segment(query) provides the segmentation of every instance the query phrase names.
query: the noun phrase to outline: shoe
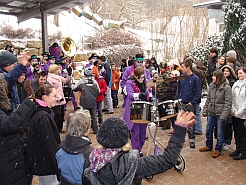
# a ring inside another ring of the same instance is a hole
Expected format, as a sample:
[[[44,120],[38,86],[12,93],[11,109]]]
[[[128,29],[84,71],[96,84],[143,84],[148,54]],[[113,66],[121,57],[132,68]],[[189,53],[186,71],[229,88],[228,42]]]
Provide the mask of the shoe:
[[[240,153],[232,158],[235,160],[241,160],[246,159],[246,155],[244,153]]]
[[[212,156],[213,158],[217,158],[220,154],[221,153],[216,150],[214,150]]]
[[[120,106],[117,105],[113,106],[113,108],[120,108],[118,107]]]
[[[202,135],[202,133],[199,133],[195,132],[195,135]]]
[[[147,140],[149,139],[147,135],[145,138],[145,141],[149,141]]]
[[[102,112],[108,112],[108,110],[104,109],[103,108]]]
[[[227,144],[224,143],[222,147],[223,150],[229,150],[231,147],[231,145]]]
[[[66,131],[59,130],[59,133],[65,133]]]
[[[200,153],[201,152],[212,151],[212,150],[205,146],[206,147],[199,148]]]
[[[195,143],[194,142],[190,142],[190,148],[195,148]]]
[[[142,152],[140,152],[140,157],[143,157],[144,156]]]
[[[173,133],[173,132],[174,131],[169,132],[168,136],[169,135],[170,137]]]
[[[109,111],[105,112],[105,114],[114,114],[114,112],[110,112]]]
[[[238,155],[239,153],[240,155],[240,151],[238,150],[236,150],[228,155],[231,157],[233,157]]]
[[[79,107],[74,108],[75,111],[81,109],[81,107],[77,106]]]

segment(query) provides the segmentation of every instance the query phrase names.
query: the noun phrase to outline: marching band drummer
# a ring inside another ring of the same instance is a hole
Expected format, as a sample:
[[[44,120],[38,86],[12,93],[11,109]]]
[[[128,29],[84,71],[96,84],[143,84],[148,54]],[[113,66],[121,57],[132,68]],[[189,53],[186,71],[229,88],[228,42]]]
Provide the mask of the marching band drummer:
[[[144,144],[146,136],[146,132],[147,124],[140,124],[134,123],[130,121],[130,107],[132,102],[135,101],[152,101],[152,96],[151,89],[149,90],[147,89],[146,82],[146,78],[144,74],[145,69],[139,66],[134,69],[134,73],[126,83],[126,92],[127,90],[126,102],[123,119],[125,120],[131,133],[131,137],[132,149],[136,149],[140,152],[140,156],[144,156],[141,152],[141,150]]]

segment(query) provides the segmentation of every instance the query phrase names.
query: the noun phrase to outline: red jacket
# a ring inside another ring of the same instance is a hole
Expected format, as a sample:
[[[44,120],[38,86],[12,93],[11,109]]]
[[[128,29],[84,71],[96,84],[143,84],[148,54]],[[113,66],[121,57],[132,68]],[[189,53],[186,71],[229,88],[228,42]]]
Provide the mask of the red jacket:
[[[105,80],[103,79],[105,78],[98,77],[100,78],[96,77],[95,78],[96,82],[97,81],[100,91],[100,94],[97,96],[96,101],[96,102],[100,102],[104,100],[104,95],[107,90],[107,85]]]

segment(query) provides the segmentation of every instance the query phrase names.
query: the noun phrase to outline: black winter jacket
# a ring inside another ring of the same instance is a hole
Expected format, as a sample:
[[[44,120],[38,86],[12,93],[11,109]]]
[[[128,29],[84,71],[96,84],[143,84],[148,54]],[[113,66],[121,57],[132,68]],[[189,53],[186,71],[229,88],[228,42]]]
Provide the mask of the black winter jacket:
[[[26,177],[26,173],[24,161],[24,154],[22,146],[21,137],[21,133],[27,121],[30,117],[33,111],[35,110],[36,104],[28,99],[26,99],[20,105],[16,111],[9,116],[4,110],[0,110],[0,144],[1,142],[0,149],[0,185],[27,185]]]
[[[52,109],[38,105],[36,110],[29,121],[28,125],[27,144],[27,156],[28,170],[34,175],[42,176],[49,175],[57,175],[59,181],[60,176],[60,172],[58,168],[57,163],[55,156],[57,150],[60,143],[60,137],[58,129],[51,115]]]
[[[174,132],[168,143],[168,145],[163,154],[164,155],[155,155],[143,157],[138,158],[138,151],[134,150],[128,151],[124,151],[120,152],[114,157],[100,170],[96,173],[92,172],[90,168],[87,168],[84,173],[86,177],[90,180],[93,185],[141,185],[142,178],[161,173],[168,170],[174,166],[177,160],[182,148],[184,142],[184,138],[187,130],[183,128],[179,127],[175,125]]]

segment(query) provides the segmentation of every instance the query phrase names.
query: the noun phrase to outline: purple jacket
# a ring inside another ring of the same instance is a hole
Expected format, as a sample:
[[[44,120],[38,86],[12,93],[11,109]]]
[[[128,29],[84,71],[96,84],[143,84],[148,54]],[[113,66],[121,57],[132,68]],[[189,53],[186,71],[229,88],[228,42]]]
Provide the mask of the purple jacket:
[[[92,68],[93,66],[92,67],[93,63],[89,62],[90,63],[86,64],[85,68]]]
[[[123,118],[127,124],[128,125],[128,129],[131,130],[134,124],[134,123],[130,121],[130,107],[132,102],[134,101],[138,101],[139,100],[138,98],[138,94],[140,93],[136,93],[134,89],[134,82],[133,84],[132,80],[127,80],[126,84],[126,88],[127,94],[125,101],[126,102],[124,112]],[[152,88],[150,88],[147,93],[147,97],[150,96],[152,90],[150,89]],[[135,93],[135,97],[134,95]],[[137,95],[137,99],[136,97]]]
[[[129,77],[129,76],[133,75],[135,67],[134,65],[127,67],[124,73],[123,74],[122,79],[120,85],[123,90],[124,88]],[[149,81],[151,78],[149,71],[146,69],[145,68],[145,73],[146,81]]]
[[[62,47],[58,46],[56,52],[55,49],[56,47],[50,46],[49,49],[50,56],[51,55],[55,56],[55,61],[60,61],[60,58],[61,48]]]

